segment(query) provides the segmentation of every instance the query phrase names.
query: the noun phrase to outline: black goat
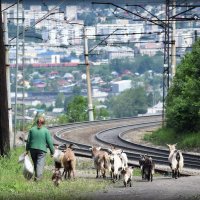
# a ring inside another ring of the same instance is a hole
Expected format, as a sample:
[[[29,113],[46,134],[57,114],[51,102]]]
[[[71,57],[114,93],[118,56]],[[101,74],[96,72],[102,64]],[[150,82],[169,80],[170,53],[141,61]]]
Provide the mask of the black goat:
[[[147,179],[149,182],[150,180],[153,181],[153,175],[155,172],[155,164],[152,159],[152,158],[145,154],[146,155],[140,155],[141,157],[139,161],[139,164],[141,169],[142,179]]]

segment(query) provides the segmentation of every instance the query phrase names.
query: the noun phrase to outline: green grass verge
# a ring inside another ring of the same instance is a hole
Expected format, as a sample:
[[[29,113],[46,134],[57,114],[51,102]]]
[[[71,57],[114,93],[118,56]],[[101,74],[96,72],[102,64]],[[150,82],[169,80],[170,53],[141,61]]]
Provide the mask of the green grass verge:
[[[95,175],[90,178],[82,178],[78,177],[74,180],[65,180],[61,183],[59,187],[55,187],[51,181],[52,171],[47,169],[45,170],[43,180],[37,183],[32,180],[29,181],[24,178],[22,174],[22,164],[18,164],[18,158],[21,153],[25,150],[22,148],[18,148],[12,151],[8,157],[0,157],[0,199],[7,200],[14,200],[21,199],[23,200],[28,199],[30,200],[35,199],[40,200],[52,199],[56,200],[71,199],[87,199],[86,196],[88,192],[92,192],[97,190],[104,189],[110,182],[102,179],[97,181],[94,177]],[[46,162],[49,168],[53,168],[53,162],[49,155]],[[84,167],[87,165],[80,162],[80,168]]]
[[[5,200],[42,200],[50,200],[48,199],[57,200],[61,200],[65,199],[72,200],[70,199],[77,200],[75,199],[84,200],[88,199],[88,193],[93,192],[99,190],[105,190],[108,186],[112,187],[113,185],[112,180],[108,179],[95,179],[96,173],[93,167],[94,165],[92,159],[77,158],[77,170],[80,172],[75,180],[66,180],[62,181],[59,187],[55,187],[51,180],[53,164],[52,158],[48,154],[46,162],[46,167],[44,173],[43,179],[37,183],[32,180],[29,181],[25,179],[22,173],[22,164],[18,164],[18,157],[24,152],[24,148],[20,147],[15,149],[10,152],[9,156],[5,157],[0,157],[0,199]],[[139,168],[134,169],[133,177],[141,176],[141,172]]]
[[[172,129],[162,128],[157,130],[151,134],[145,134],[144,139],[146,141],[148,141],[156,145],[161,145],[166,146],[166,144],[172,144],[177,143],[177,147],[184,150],[188,150],[192,151],[192,150],[196,151],[200,150],[200,132],[196,133],[184,133],[178,134],[174,131]]]

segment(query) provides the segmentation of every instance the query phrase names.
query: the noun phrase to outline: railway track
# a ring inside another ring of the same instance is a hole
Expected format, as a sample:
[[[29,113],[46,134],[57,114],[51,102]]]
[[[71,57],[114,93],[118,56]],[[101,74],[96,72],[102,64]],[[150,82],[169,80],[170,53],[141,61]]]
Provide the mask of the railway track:
[[[75,149],[76,156],[91,157],[91,153],[89,149],[93,144],[89,142],[89,138],[87,144],[67,139],[65,134],[70,135],[76,130],[80,130],[80,135],[84,129],[92,129],[92,127],[101,127],[99,132],[92,133],[95,139],[101,146],[103,145],[105,150],[109,148],[110,144],[123,149],[127,154],[129,161],[129,165],[138,165],[138,161],[141,154],[146,154],[151,155],[156,164],[168,166],[168,157],[169,153],[168,150],[150,147],[130,142],[122,138],[128,131],[137,130],[146,127],[152,127],[160,125],[161,121],[161,116],[144,116],[146,117],[131,118],[110,120],[106,121],[101,121],[82,123],[73,124],[66,126],[64,126],[54,134],[54,138],[61,143],[73,143],[77,145]],[[187,153],[183,153],[185,166],[186,168],[198,170],[200,169],[200,156]],[[62,144],[60,147],[62,148]]]

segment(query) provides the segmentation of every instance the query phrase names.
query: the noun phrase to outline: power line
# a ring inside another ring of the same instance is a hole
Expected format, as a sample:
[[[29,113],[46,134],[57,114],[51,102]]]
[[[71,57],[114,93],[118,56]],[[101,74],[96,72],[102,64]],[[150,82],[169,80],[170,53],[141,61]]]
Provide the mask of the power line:
[[[15,2],[15,3],[2,10],[1,12],[3,12],[16,5],[17,5],[18,2]],[[24,0],[19,0],[19,2],[22,2]]]
[[[60,13],[65,13],[63,12],[56,12],[56,13],[52,11],[55,11],[57,8],[58,7],[65,1],[67,0],[63,0],[59,3],[47,13],[42,17],[35,22],[32,26],[29,26],[25,27],[24,32],[25,30],[25,32],[34,27],[36,26],[34,25],[36,25],[48,17],[53,14]],[[10,42],[18,37],[16,36],[11,39],[10,39],[9,43]],[[22,35],[23,31],[21,31],[18,35],[20,35],[18,36]]]

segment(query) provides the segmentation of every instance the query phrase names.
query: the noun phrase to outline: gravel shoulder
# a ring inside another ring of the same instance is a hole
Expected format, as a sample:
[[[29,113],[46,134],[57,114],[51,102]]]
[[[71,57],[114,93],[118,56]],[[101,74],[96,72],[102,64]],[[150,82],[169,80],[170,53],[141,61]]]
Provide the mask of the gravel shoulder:
[[[153,199],[158,200],[173,200],[200,199],[200,193],[199,188],[200,180],[200,176],[182,177],[178,179],[173,179],[170,177],[161,177],[163,176],[154,178],[153,182],[150,182],[142,181],[140,177],[134,177],[133,183],[132,185],[134,186],[125,188],[122,183],[121,181],[112,186],[111,187],[104,190],[88,194],[87,195],[87,199],[102,200],[102,199],[107,200],[132,200],[130,199],[145,200]]]

